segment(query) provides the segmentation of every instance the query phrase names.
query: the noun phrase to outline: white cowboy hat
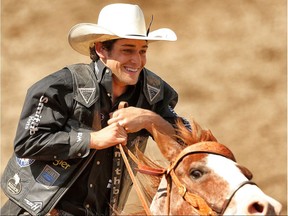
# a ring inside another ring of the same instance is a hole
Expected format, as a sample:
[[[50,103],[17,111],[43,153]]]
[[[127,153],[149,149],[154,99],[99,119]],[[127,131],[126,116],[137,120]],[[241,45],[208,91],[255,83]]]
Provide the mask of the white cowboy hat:
[[[69,43],[73,49],[80,53],[84,55],[90,55],[89,47],[93,46],[94,42],[101,42],[105,41],[119,38],[134,39],[152,41],[177,41],[177,36],[171,29],[163,28],[150,32],[150,25],[147,31],[143,13],[138,5],[126,4],[116,3],[118,4],[111,4],[106,6],[100,11],[98,19],[98,24],[90,23],[81,23],[76,25],[72,27],[69,33],[68,38]]]

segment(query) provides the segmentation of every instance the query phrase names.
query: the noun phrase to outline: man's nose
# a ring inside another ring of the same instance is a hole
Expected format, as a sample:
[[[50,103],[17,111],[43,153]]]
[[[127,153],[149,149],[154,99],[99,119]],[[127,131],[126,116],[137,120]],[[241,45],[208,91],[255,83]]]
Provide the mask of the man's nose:
[[[142,61],[142,58],[140,54],[138,53],[136,53],[132,56],[131,61],[131,62],[135,64],[140,65]]]

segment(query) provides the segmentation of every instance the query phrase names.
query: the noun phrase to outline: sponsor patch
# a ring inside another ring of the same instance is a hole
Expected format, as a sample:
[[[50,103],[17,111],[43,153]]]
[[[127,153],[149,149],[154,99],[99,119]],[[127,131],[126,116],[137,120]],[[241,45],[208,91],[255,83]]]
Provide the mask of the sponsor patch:
[[[28,205],[28,208],[35,212],[38,212],[42,207],[43,203],[40,201],[31,201],[26,198],[24,199],[24,203],[27,207]]]
[[[44,104],[48,103],[48,98],[43,96],[41,96],[39,100],[39,101],[35,114],[29,122],[30,126],[30,135],[34,135],[38,130],[38,126],[41,120],[42,116],[41,114],[44,107]],[[26,125],[27,127],[27,122]]]
[[[20,178],[18,174],[17,173],[12,177],[14,178],[10,178],[7,183],[7,188],[9,193],[16,195],[20,193],[22,189],[22,187],[20,183]]]
[[[33,121],[34,117],[33,116],[29,116],[29,117],[26,123],[25,128],[27,131],[29,129],[32,121]]]
[[[77,143],[82,141],[83,133],[82,132],[78,132],[77,135],[77,140],[76,141]]]
[[[38,182],[47,186],[52,186],[58,178],[61,175],[58,172],[48,165],[46,165],[38,177],[36,178],[37,182]]]
[[[16,157],[16,163],[21,167],[25,167],[29,166],[34,163],[35,160],[33,159],[24,158],[20,158]]]
[[[71,166],[70,164],[63,160],[55,160],[53,163],[54,166],[60,166],[64,169],[66,170],[67,169]]]

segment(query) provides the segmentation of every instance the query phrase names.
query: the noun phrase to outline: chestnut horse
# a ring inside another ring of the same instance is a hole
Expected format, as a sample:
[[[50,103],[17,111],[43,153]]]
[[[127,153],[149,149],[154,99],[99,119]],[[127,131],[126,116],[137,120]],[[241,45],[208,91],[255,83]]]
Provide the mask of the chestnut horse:
[[[173,139],[169,136],[161,133],[155,129],[153,131],[153,137],[164,157],[170,162],[170,166],[166,169],[164,169],[140,153],[138,151],[138,171],[145,174],[145,182],[142,175],[142,188],[150,198],[150,212],[154,215],[259,215],[279,215],[282,207],[280,203],[262,192],[262,191],[255,183],[251,181],[252,175],[250,171],[244,167],[237,164],[233,153],[225,146],[217,142],[216,138],[212,134],[210,130],[203,130],[196,122],[192,121],[192,132],[188,130],[180,123],[178,124],[177,139]]]

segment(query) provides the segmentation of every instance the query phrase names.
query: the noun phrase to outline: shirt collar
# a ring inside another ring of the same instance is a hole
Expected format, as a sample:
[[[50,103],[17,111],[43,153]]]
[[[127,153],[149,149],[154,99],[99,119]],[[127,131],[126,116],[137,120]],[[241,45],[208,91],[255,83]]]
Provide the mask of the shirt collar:
[[[112,72],[110,68],[108,68],[100,59],[96,62],[94,62],[95,74],[96,74],[97,82],[101,84],[105,89],[108,97],[112,99]],[[137,83],[137,86],[139,86],[138,90],[142,88],[140,86],[144,85],[143,84],[141,81],[145,75],[144,75],[143,71],[140,73],[139,80]],[[135,94],[131,92],[133,92],[137,89],[136,86],[129,86],[127,92],[131,95],[133,95]],[[119,98],[124,99],[124,98],[128,101],[130,98],[130,96],[128,98],[126,94],[125,94]]]
[[[105,64],[100,60],[96,61],[98,62],[94,62],[95,72],[97,78],[97,82],[101,84],[105,89],[107,93],[107,94],[110,98],[112,95],[112,70],[105,66]]]

